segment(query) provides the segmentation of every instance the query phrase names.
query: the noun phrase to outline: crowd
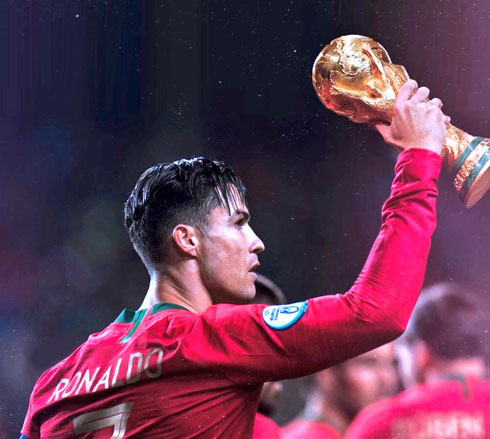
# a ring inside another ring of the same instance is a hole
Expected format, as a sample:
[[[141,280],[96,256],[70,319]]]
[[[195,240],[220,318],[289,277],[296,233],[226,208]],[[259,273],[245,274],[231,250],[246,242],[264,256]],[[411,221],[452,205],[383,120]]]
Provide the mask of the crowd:
[[[488,312],[488,298],[464,284],[441,282],[424,289],[405,333],[400,339],[338,365],[302,379],[299,383],[300,394],[295,395],[305,407],[291,420],[280,426],[267,417],[273,416],[279,405],[282,387],[281,383],[266,383],[259,404],[254,433],[254,439],[295,439],[302,438],[317,439],[340,438],[351,439],[388,438],[414,438],[427,439],[450,438],[488,438],[486,420],[490,411],[490,389],[488,352],[490,328]],[[281,295],[264,287],[265,282],[260,281],[257,303],[283,304]]]

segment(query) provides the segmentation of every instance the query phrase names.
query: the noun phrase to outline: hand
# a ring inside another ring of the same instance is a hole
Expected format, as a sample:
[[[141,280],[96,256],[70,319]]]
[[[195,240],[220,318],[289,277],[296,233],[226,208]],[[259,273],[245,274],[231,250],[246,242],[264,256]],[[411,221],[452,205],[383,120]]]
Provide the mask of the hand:
[[[399,150],[406,150],[412,148],[418,148],[427,149],[435,152],[441,154],[443,145],[445,140],[445,123],[449,123],[450,119],[441,112],[442,102],[437,98],[428,101],[429,89],[425,87],[418,88],[417,83],[413,80],[408,80],[400,89],[394,105],[392,121],[390,125],[383,123],[378,123],[374,124],[375,127],[382,136],[386,143],[390,144]]]

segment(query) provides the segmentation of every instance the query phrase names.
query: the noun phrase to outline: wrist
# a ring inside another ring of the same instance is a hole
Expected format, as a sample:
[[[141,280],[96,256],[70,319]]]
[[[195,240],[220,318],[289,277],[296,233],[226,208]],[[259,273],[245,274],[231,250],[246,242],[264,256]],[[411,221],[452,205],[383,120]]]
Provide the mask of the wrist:
[[[443,155],[442,154],[443,145],[438,143],[430,142],[420,142],[422,143],[412,144],[404,148],[404,150],[413,149],[421,149],[431,151],[439,155]]]

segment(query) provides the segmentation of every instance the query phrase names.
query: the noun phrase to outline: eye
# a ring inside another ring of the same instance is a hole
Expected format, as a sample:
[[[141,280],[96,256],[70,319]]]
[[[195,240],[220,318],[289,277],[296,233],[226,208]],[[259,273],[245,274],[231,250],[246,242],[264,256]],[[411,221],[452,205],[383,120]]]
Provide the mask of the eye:
[[[247,222],[245,218],[241,218],[239,219],[235,222],[235,225],[240,228],[244,226],[246,223]]]

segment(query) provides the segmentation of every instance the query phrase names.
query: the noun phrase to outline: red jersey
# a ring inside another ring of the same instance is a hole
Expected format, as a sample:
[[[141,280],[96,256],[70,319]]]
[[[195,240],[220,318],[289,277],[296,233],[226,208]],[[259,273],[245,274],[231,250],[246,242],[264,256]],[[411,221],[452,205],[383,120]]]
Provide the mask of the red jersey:
[[[408,390],[395,397],[380,402],[367,407],[358,415],[349,428],[345,437],[349,439],[375,438],[380,439],[408,438],[413,439],[490,439],[490,381],[473,378],[460,379],[462,380],[441,381],[418,386]]]
[[[269,418],[257,412],[255,419],[253,435],[253,439],[281,439],[281,430],[279,426],[275,422]]]
[[[353,287],[347,293],[320,297],[296,304],[276,306],[258,305],[213,305],[198,315],[172,304],[161,304],[135,312],[126,310],[102,332],[94,334],[72,354],[43,374],[34,387],[22,433],[29,438],[176,438],[251,438],[258,400],[263,382],[293,378],[310,374],[370,350],[393,339],[404,331],[422,285],[431,238],[436,222],[435,202],[437,194],[436,183],[441,163],[439,155],[426,150],[412,149],[399,154],[390,197],[382,209],[382,226],[364,267]]]
[[[341,434],[325,423],[312,421],[304,419],[300,419],[284,426],[281,431],[281,439],[299,439],[303,438],[308,439],[341,439]]]

